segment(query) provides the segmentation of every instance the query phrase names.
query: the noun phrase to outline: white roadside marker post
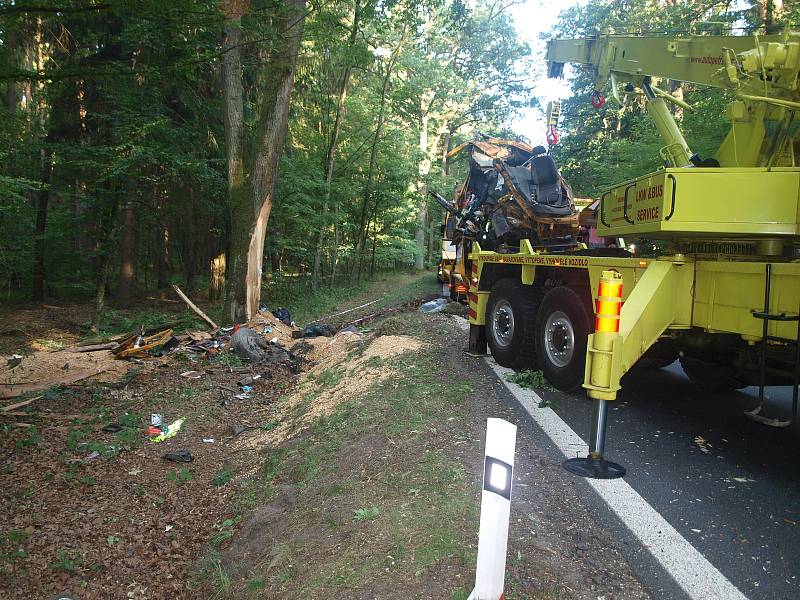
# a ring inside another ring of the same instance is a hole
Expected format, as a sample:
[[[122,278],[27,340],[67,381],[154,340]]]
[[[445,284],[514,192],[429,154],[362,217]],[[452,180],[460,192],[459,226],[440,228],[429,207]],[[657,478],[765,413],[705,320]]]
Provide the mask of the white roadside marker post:
[[[516,426],[504,420],[496,418],[488,418],[487,425],[484,472],[475,587],[468,600],[499,600],[503,596],[511,495],[516,438]]]

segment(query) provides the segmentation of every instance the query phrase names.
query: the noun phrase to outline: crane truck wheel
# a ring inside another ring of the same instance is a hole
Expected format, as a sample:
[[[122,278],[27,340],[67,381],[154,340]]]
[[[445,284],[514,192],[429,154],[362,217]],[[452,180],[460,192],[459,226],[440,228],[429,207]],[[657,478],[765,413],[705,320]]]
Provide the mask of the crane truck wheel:
[[[688,378],[699,388],[704,391],[711,392],[727,392],[747,387],[747,383],[741,381],[735,377],[735,371],[730,366],[706,362],[686,356],[681,356],[679,359],[681,365]]]
[[[501,279],[495,283],[491,290],[486,311],[486,323],[485,328],[487,344],[495,361],[502,366],[517,369],[531,368],[536,365],[535,344],[534,340],[535,330],[534,316],[537,308],[538,289],[509,279]]]
[[[537,312],[536,323],[536,351],[541,370],[550,383],[558,389],[565,392],[573,392],[580,388],[583,381],[587,339],[593,324],[590,310],[573,289],[564,286],[554,288],[546,293]]]

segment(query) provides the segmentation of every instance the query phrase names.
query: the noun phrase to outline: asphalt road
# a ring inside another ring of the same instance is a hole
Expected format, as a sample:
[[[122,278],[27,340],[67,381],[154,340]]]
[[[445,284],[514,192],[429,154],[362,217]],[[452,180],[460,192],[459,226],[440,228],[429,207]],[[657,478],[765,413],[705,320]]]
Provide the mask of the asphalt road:
[[[743,418],[742,411],[756,406],[757,387],[720,395],[701,392],[686,378],[677,362],[665,369],[630,373],[623,381],[623,390],[610,412],[606,457],[626,466],[628,483],[700,552],[750,599],[800,599],[800,423],[785,429],[767,427]],[[583,396],[543,393],[556,401],[554,409],[584,440],[588,440],[591,403]],[[791,388],[766,388],[772,410],[783,415],[791,410]]]

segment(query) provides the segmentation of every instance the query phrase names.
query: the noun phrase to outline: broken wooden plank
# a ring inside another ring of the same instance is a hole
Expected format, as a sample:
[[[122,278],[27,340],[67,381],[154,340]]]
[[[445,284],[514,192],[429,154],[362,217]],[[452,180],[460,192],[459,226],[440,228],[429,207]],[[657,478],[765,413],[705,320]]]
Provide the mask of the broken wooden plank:
[[[191,301],[180,289],[177,285],[172,285],[173,288],[181,299],[186,303],[188,307],[206,322],[214,329],[219,329],[218,325]]]
[[[81,353],[97,351],[104,350],[110,350],[115,348],[119,345],[115,342],[109,342],[107,343],[95,344],[83,346],[77,346],[63,349],[62,352]]]
[[[21,408],[30,404],[37,400],[43,398],[43,396],[37,396],[32,398],[16,403],[5,406],[0,409],[0,411],[12,411]]]
[[[70,385],[110,370],[106,367],[89,371],[77,371],[70,373],[65,373],[48,380],[43,380],[32,383],[16,385],[10,383],[10,389],[0,389],[0,399],[17,397],[26,393],[40,391],[55,386]]]
[[[114,352],[116,358],[121,359],[139,355],[145,355],[147,351],[163,345],[172,337],[172,329],[168,329],[150,336],[141,337],[140,345],[137,347],[132,346],[123,348],[125,341]]]

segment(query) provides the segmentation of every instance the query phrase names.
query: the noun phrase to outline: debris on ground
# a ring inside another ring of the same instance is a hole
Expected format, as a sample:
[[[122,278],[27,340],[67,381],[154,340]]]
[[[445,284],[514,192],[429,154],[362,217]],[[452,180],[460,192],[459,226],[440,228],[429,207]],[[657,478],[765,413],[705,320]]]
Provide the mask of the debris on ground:
[[[424,313],[434,313],[443,311],[446,306],[450,301],[445,298],[439,298],[434,300],[427,302],[423,304],[419,307],[419,310]]]
[[[314,323],[310,323],[301,331],[293,331],[292,334],[293,338],[303,338],[326,337],[332,337],[337,333],[337,329],[333,325]]]
[[[129,358],[133,357],[140,358],[145,358],[149,356],[149,351],[161,348],[167,344],[172,337],[173,330],[169,329],[158,331],[150,335],[140,327],[138,331],[122,341],[117,347],[111,350],[111,353],[119,359]]]
[[[234,327],[233,335],[231,337],[231,349],[234,354],[243,359],[256,363],[260,362],[264,359],[266,352],[270,348],[270,343],[253,330],[247,327],[240,327],[237,323]]]
[[[182,450],[178,450],[166,453],[163,455],[163,459],[169,461],[174,462],[185,463],[192,462],[194,458],[190,451],[181,449]]]
[[[154,365],[168,366],[162,359],[178,351],[194,363],[203,358],[215,358],[230,350],[240,358],[252,363],[287,363],[291,369],[297,369],[287,348],[292,342],[294,332],[300,331],[282,321],[290,318],[288,310],[279,308],[277,317],[268,311],[260,312],[246,323],[228,328],[216,328],[212,331],[191,331],[175,336],[172,328],[163,326],[146,329],[141,325],[129,334],[108,343],[71,346],[62,350],[40,350],[25,356],[14,354],[7,358],[5,369],[0,370],[0,398],[10,398],[55,387],[72,385],[90,379],[94,382],[108,382],[118,380],[129,372],[131,363],[142,366]],[[185,379],[201,379],[204,375],[195,368],[181,373]],[[69,353],[69,360],[65,360],[65,353]]]
[[[171,423],[167,426],[166,430],[158,430],[162,432],[155,437],[151,437],[149,441],[158,443],[175,436],[180,431],[185,420],[186,419],[182,417]],[[159,429],[154,424],[150,426]]]
[[[206,322],[214,329],[218,329],[218,327],[214,321],[212,320],[189,299],[180,289],[177,285],[173,285],[173,288],[177,294],[186,304],[191,310]]]
[[[273,311],[272,312],[273,315],[286,325],[293,326],[294,324],[292,320],[290,312],[285,307],[280,307]]]

